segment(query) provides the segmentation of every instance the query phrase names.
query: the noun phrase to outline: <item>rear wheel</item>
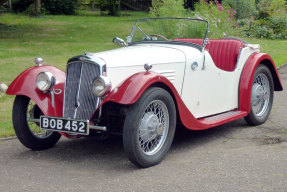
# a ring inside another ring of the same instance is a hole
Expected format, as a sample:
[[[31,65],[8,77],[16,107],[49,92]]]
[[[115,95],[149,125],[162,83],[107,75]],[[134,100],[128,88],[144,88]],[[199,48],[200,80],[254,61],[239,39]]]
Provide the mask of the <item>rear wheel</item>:
[[[173,99],[169,93],[163,89],[154,87],[149,89],[143,94],[139,100],[128,109],[124,125],[123,136],[123,140],[124,148],[131,162],[140,167],[149,167],[160,163],[170,148],[174,136],[176,123],[176,110]]]
[[[13,107],[13,124],[15,132],[18,138],[23,145],[33,150],[41,150],[53,147],[57,143],[61,136],[59,133],[40,129],[39,123],[33,122],[28,122],[26,118],[39,119],[42,114],[43,114],[39,107],[29,98],[25,96],[16,96]]]
[[[245,119],[249,125],[259,125],[263,123],[267,120],[271,110],[273,101],[274,91],[274,87],[273,78],[271,73],[268,67],[264,65],[259,65],[255,72],[253,80],[253,82],[251,94],[251,104],[250,113],[245,118]]]

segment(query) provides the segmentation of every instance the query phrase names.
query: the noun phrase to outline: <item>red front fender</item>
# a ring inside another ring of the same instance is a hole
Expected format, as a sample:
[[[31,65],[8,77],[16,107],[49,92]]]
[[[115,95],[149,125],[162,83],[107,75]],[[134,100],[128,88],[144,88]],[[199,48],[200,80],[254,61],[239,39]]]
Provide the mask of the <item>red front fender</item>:
[[[152,84],[160,82],[165,84],[173,90],[173,92],[177,93],[176,89],[174,87],[165,77],[158,74],[159,73],[151,72],[141,72],[143,73],[138,73],[133,75],[127,79],[121,84],[114,88],[112,92],[105,98],[104,102],[108,102],[109,101],[127,105],[135,103],[140,97],[146,89],[152,85]]]
[[[45,115],[54,116],[62,116],[63,98],[64,93],[65,73],[61,70],[53,66],[35,66],[28,69],[23,72],[12,82],[7,91],[6,94],[11,95],[23,95],[28,97],[32,99],[39,107]],[[39,73],[44,71],[48,71],[52,73],[55,77],[56,81],[54,88],[57,89],[61,89],[62,93],[58,95],[55,95],[55,107],[52,106],[51,94],[47,93],[44,93],[37,88],[36,83],[36,78]]]
[[[244,111],[248,113],[250,112],[251,97],[251,93],[253,78],[255,72],[257,67],[259,64],[263,64],[267,66],[270,70],[273,77],[275,91],[282,91],[283,89],[279,75],[275,65],[272,59],[268,54],[262,53],[253,53],[247,61],[241,75],[239,90],[239,110]]]

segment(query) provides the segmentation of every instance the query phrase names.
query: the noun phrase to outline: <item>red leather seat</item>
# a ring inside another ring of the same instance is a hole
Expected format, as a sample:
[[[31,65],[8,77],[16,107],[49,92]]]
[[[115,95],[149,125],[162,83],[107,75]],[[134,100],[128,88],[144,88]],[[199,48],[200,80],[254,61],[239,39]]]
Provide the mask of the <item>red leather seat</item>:
[[[243,49],[244,45],[240,40],[234,39],[210,39],[210,41],[207,45],[206,48],[209,52],[216,66],[221,69],[227,71],[232,71],[235,69],[237,62],[238,56],[240,52],[240,51],[242,47]],[[177,38],[173,40],[176,41],[182,41],[197,44],[201,46],[204,39],[179,38]]]

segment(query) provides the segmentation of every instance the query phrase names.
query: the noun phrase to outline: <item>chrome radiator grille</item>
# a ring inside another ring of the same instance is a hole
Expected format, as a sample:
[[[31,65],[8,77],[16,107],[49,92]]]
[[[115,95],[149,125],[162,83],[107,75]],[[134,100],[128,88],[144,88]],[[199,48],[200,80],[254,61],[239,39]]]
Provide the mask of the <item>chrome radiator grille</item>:
[[[98,65],[89,63],[85,63],[79,61],[67,64],[66,78],[65,91],[64,102],[63,117],[70,118],[86,120],[90,118],[96,109],[98,105],[98,97],[93,94],[91,90],[91,85],[93,81],[96,77],[100,75],[100,69]]]

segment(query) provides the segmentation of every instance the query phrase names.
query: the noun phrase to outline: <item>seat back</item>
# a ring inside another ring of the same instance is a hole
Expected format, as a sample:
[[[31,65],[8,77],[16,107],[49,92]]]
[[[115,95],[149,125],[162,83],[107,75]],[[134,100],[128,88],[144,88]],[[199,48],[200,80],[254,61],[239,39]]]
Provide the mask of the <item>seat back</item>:
[[[232,71],[235,69],[240,51],[244,46],[244,45],[240,40],[234,39],[210,39],[210,41],[207,45],[206,48],[209,52],[216,66],[221,69],[227,71]],[[197,44],[201,46],[203,42],[203,39],[182,38],[177,38],[173,40],[176,41],[182,41]]]

